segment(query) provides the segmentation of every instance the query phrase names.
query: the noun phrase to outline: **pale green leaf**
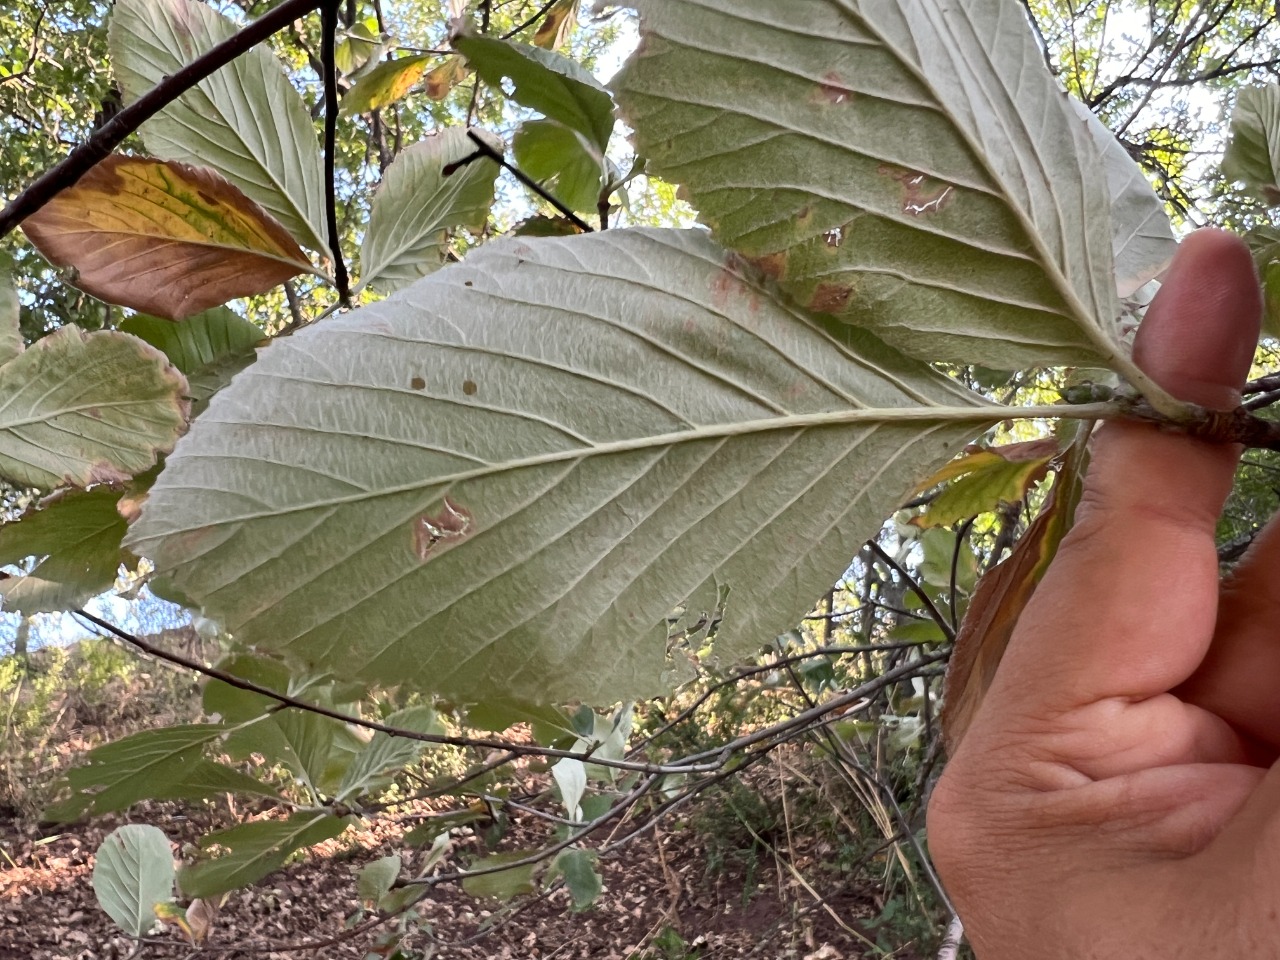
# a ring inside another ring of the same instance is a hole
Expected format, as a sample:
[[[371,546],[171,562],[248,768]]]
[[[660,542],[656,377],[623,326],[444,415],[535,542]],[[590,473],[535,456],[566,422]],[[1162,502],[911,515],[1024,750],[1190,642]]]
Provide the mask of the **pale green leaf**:
[[[347,800],[390,782],[390,776],[418,757],[429,745],[423,741],[393,736],[381,731],[376,731],[368,744],[356,755],[347,769],[337,792],[337,800]],[[434,708],[426,707],[412,707],[392,714],[382,721],[388,726],[423,734],[443,732]]]
[[[1117,295],[1122,298],[1129,297],[1164,271],[1173,257],[1177,244],[1164,203],[1156,193],[1140,167],[1110,130],[1081,102],[1073,98],[1069,102],[1078,115],[1084,119],[1101,160],[1111,201],[1112,248],[1115,265]]]
[[[23,514],[20,519],[0,524],[0,565],[16,564],[29,557],[41,558],[30,574],[0,580],[0,591],[5,609],[30,614],[38,612],[74,609],[88,599],[112,587],[121,563],[135,559],[120,547],[127,523],[116,507],[124,491],[100,487],[91,491],[62,493]]]
[[[380,38],[375,20],[372,26],[365,23],[357,23],[348,31],[348,35],[335,46],[335,67],[342,75],[348,75],[362,67],[378,51]]]
[[[20,313],[20,304],[12,276],[13,261],[7,253],[0,251],[0,366],[6,363],[21,353],[24,347],[23,340],[19,327]]]
[[[1244,183],[1250,192],[1270,205],[1280,204],[1280,84],[1271,84],[1264,87],[1248,87],[1240,90],[1231,120],[1231,138],[1224,153],[1222,170],[1226,179]]]
[[[551,876],[562,876],[571,895],[575,912],[585,910],[593,904],[603,890],[602,879],[596,869],[597,855],[589,850],[569,848],[560,852],[551,864]]]
[[[613,701],[662,691],[671,611],[722,616],[715,650],[734,658],[795,625],[911,488],[982,428],[1007,415],[862,331],[843,326],[837,342],[808,314],[773,298],[734,255],[723,252],[701,231],[619,230],[577,237],[493,243],[391,298],[304,330],[274,345],[215,399],[168,462],[127,542],[244,643],[306,659],[333,673],[445,692],[456,700]]]
[[[201,404],[227,384],[234,375],[254,360],[256,347],[266,342],[266,335],[254,324],[224,307],[218,307],[175,323],[142,314],[131,316],[122,323],[120,329],[139,337],[164,352],[169,359],[188,379],[190,398]]]
[[[360,870],[357,879],[357,891],[361,900],[376,904],[389,892],[401,869],[401,857],[393,854],[367,864]]]
[[[513,148],[516,162],[520,169],[548,190],[558,200],[575,211],[593,213],[597,211],[605,177],[605,161],[603,155],[579,133],[554,121],[543,120],[524,123],[514,139]]]
[[[134,337],[116,332],[87,333],[72,326],[64,326],[0,367],[0,476],[20,485],[47,488],[67,484],[76,486],[123,481],[154,466],[158,455],[168,451],[186,426],[186,381],[158,351]]]
[[[877,331],[902,349],[929,360],[977,363],[1009,369],[1053,363],[1105,363],[1146,385],[1120,344],[1106,178],[1098,176],[1099,153],[1046,66],[1019,0],[957,0],[948,4],[875,0],[634,0],[640,12],[641,47],[615,83],[621,106],[653,171],[683,186],[719,241],[756,261],[802,304]]]
[[[298,813],[285,820],[259,820],[209,834],[202,838],[201,847],[221,847],[225,852],[215,858],[184,867],[179,871],[178,882],[185,896],[192,898],[208,898],[255,882],[280,867],[292,852],[338,836],[346,830],[349,820],[328,814]]]
[[[611,95],[590,72],[568,57],[533,46],[494,38],[464,34],[453,38],[453,46],[466,57],[469,66],[487,83],[499,87],[504,77],[513,83],[512,99],[523,106],[536,111],[581,133],[602,152],[607,148],[614,125],[613,102]]]
[[[147,150],[159,158],[213,168],[279,220],[299,242],[314,250],[327,252],[322,160],[316,134],[305,104],[268,47],[260,45],[244,53],[158,113],[140,129]],[[116,0],[109,22],[108,41],[113,71],[127,104],[136,100],[168,76],[237,33],[238,27],[208,5],[194,0]]]
[[[1264,303],[1262,334],[1275,338],[1280,338],[1280,230],[1269,225],[1259,225],[1244,234],[1244,239],[1251,249],[1261,281]]]
[[[221,724],[195,724],[160,728],[137,733],[89,751],[79,765],[68,771],[63,783],[74,792],[70,798],[46,811],[45,818],[58,822],[72,821],[85,813],[101,814],[123,809],[179,782],[192,772],[203,759],[204,747],[227,732]]]
[[[149,789],[149,799],[195,801],[213,798],[230,793],[279,799],[279,792],[267,784],[232,767],[202,758],[184,772],[179,780]]]
[[[575,821],[581,821],[581,801],[587,786],[587,776],[583,761],[572,758],[564,758],[551,767],[551,772],[560,794],[562,803],[565,807],[568,818]]]
[[[488,157],[477,158],[445,177],[442,168],[476,153],[476,147],[463,128],[446,128],[427,140],[407,148],[390,164],[374,197],[361,253],[361,286],[370,285],[383,292],[391,293],[444,266],[448,250],[448,231],[461,226],[476,232],[484,228],[494,196],[494,183],[500,167]],[[499,153],[505,148],[501,140],[490,134],[479,133]]]
[[[131,936],[140,937],[150,933],[157,923],[156,906],[169,901],[173,894],[175,871],[169,840],[161,830],[154,826],[142,824],[126,824],[111,831],[97,850],[92,878],[92,885],[99,904],[118,926]]]
[[[343,115],[356,115],[384,107],[401,99],[421,80],[425,72],[430,56],[425,54],[402,57],[379,63],[361,77],[343,98],[341,108]]]
[[[533,872],[536,864],[519,864],[493,872],[472,876],[465,875],[462,884],[465,891],[473,897],[489,897],[504,901],[509,900],[518,895],[533,892]],[[536,851],[525,850],[498,853],[476,860],[469,865],[468,870],[490,870],[526,858]]]

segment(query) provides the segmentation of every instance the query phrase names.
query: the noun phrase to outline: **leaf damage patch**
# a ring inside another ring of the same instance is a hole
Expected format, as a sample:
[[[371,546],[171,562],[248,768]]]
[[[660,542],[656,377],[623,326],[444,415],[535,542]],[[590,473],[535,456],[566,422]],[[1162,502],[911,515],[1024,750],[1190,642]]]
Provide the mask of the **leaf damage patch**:
[[[414,550],[419,559],[424,562],[467,539],[474,533],[474,518],[468,510],[448,497],[444,497],[438,510],[432,513],[426,513],[416,518],[413,523]]]

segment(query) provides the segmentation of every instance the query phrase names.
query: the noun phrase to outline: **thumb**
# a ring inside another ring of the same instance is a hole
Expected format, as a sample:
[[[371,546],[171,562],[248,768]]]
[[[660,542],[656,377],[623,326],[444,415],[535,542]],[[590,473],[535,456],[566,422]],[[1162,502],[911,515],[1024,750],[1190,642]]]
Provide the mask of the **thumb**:
[[[1109,697],[1144,698],[1167,691],[1186,678],[1202,660],[1215,628],[1219,573],[1213,531],[1231,484],[1239,450],[1138,423],[1108,423],[1098,430],[1078,519],[1021,618],[992,691],[1039,714],[1068,710]],[[1261,308],[1259,286],[1249,251],[1237,237],[1207,229],[1184,239],[1138,334],[1134,358],[1159,384],[1179,398],[1216,408],[1235,407],[1256,346]]]

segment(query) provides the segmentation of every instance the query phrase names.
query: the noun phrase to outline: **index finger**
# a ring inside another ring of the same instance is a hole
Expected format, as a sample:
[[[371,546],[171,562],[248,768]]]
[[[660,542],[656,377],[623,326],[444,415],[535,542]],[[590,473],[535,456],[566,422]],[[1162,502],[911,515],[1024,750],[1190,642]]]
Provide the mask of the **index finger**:
[[[1099,428],[1077,520],[1019,621],[992,689],[992,697],[1034,708],[1035,714],[1062,712],[1107,698],[1144,699],[1174,688],[1198,667],[1213,637],[1218,598],[1218,564],[1213,531],[1232,482],[1239,449],[1136,423],[1109,423]],[[1134,359],[1165,389],[1182,399],[1220,410],[1235,407],[1256,346],[1261,308],[1258,282],[1249,252],[1237,237],[1218,231],[1199,231],[1184,240],[1140,329]]]

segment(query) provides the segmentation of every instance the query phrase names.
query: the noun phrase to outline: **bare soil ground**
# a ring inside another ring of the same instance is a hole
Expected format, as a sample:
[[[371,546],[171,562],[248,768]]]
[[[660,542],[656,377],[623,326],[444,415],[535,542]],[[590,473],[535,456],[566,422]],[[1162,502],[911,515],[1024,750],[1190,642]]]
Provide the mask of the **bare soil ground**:
[[[822,889],[822,874],[794,849],[786,859],[763,856],[749,880],[746,869],[731,856],[723,870],[712,872],[693,832],[685,828],[628,846],[621,859],[600,864],[606,891],[587,912],[572,913],[566,890],[516,901],[513,907],[476,899],[454,886],[439,887],[418,907],[427,925],[400,944],[407,955],[459,960],[508,957],[619,960],[743,957],[836,960],[886,955],[866,945],[880,907],[872,889]],[[4,960],[174,960],[193,957],[244,958],[324,957],[339,960],[394,956],[393,951],[375,953],[378,930],[343,928],[358,908],[353,872],[372,858],[403,850],[401,825],[386,819],[344,841],[334,842],[267,878],[257,888],[232,894],[219,912],[206,942],[195,949],[175,926],[141,946],[123,935],[96,904],[91,885],[93,851],[118,820],[54,829],[0,818],[0,957]],[[158,824],[179,847],[201,834],[200,820],[157,808],[141,819]],[[911,960],[920,956],[906,943],[890,956]],[[455,854],[480,842],[462,839]]]

